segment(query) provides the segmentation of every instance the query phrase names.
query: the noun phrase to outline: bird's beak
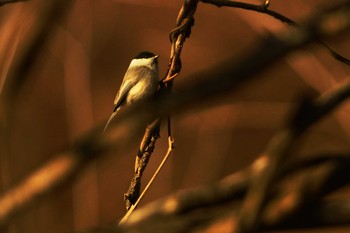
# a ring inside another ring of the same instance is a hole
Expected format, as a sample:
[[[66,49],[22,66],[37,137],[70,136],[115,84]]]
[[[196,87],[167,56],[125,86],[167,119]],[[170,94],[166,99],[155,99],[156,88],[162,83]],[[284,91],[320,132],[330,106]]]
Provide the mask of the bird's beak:
[[[156,55],[155,54],[154,59],[156,59],[160,56],[158,55]]]

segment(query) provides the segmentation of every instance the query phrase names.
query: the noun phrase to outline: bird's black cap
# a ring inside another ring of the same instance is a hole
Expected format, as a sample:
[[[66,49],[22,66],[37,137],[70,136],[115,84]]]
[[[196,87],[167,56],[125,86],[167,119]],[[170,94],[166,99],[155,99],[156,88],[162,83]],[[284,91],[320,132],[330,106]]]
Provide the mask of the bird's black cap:
[[[148,51],[144,51],[140,53],[136,56],[135,56],[134,60],[135,59],[150,58],[156,56],[154,53]]]

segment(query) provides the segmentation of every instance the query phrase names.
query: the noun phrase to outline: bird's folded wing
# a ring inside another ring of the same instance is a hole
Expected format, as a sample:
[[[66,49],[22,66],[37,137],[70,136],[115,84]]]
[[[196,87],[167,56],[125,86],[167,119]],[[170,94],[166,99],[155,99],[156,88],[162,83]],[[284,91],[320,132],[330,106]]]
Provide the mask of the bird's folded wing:
[[[121,106],[125,101],[128,93],[133,86],[134,86],[134,82],[130,81],[125,81],[127,82],[123,82],[123,84],[121,86],[119,91],[116,96],[114,101],[115,109],[115,110]]]

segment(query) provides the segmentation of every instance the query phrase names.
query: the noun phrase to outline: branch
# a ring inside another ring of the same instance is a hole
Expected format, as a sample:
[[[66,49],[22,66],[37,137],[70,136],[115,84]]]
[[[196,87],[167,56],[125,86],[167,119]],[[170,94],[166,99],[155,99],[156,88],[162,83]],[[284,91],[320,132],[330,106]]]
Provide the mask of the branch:
[[[323,200],[303,208],[303,210],[292,216],[286,222],[282,222],[273,226],[263,226],[260,231],[268,231],[289,230],[296,229],[305,230],[305,228],[318,227],[329,227],[349,224],[350,212],[350,200]],[[113,233],[136,232],[144,232],[142,233],[154,232],[156,229],[162,232],[166,231],[172,233],[181,232],[181,230],[185,230],[185,232],[198,232],[198,228],[189,225],[191,224],[190,219],[181,218],[177,218],[179,219],[167,220],[166,219],[165,224],[160,225],[150,221],[150,225],[157,226],[151,229],[144,226],[120,228],[121,227],[114,226],[79,232],[80,233]],[[208,221],[207,224],[199,229],[206,229],[212,230],[208,232],[214,232],[225,227],[224,231],[229,233],[236,221],[236,215],[232,213],[231,205],[223,206],[223,210],[230,213],[218,217],[213,221]],[[207,216],[213,216],[214,208],[207,209],[187,215],[187,218],[191,218],[192,220],[196,217],[198,219],[203,219]],[[186,223],[188,227],[185,227]]]
[[[260,223],[263,210],[267,203],[270,187],[280,174],[285,162],[293,151],[293,148],[300,138],[301,134],[320,119],[326,115],[339,105],[343,101],[350,96],[350,82],[348,84],[334,90],[320,97],[315,100],[307,99],[302,103],[292,119],[289,127],[278,134],[272,139],[262,157],[255,162],[254,171],[254,175],[255,179],[252,179],[251,187],[243,204],[240,220],[237,225],[237,232],[248,232],[252,231],[258,227]]]
[[[287,23],[288,25],[297,26],[297,25],[294,21],[283,15],[277,12],[268,9],[265,4],[260,5],[256,5],[247,3],[239,2],[228,0],[201,0],[201,2],[206,3],[212,4],[218,7],[228,6],[229,7],[239,8],[243,9],[257,12],[266,14],[273,17],[278,20],[284,23]]]
[[[169,95],[160,96],[142,104],[136,104],[121,111],[111,125],[114,129],[109,131],[101,139],[102,126],[95,129],[73,145],[68,152],[62,152],[53,157],[53,161],[60,161],[60,157],[65,157],[71,166],[65,166],[65,170],[54,174],[45,174],[54,177],[48,178],[51,182],[39,190],[40,182],[34,182],[28,192],[28,196],[21,202],[12,199],[10,194],[19,190],[24,190],[23,185],[40,171],[44,170],[50,163],[45,164],[26,179],[0,196],[0,204],[6,199],[12,202],[7,204],[12,208],[0,205],[0,209],[8,209],[0,219],[1,223],[7,222],[8,218],[39,197],[55,189],[60,185],[72,180],[75,175],[92,160],[105,154],[107,150],[113,149],[117,151],[130,141],[133,137],[142,131],[142,127],[158,117],[173,113],[179,113],[188,110],[193,110],[194,105],[222,95],[237,88],[245,81],[258,77],[254,75],[271,65],[285,54],[311,42],[321,36],[335,36],[350,26],[350,2],[317,16],[310,22],[306,24],[306,29],[300,29],[282,34],[277,38],[271,35],[265,38],[255,52],[241,57],[240,62],[235,64],[232,59],[222,66],[216,67],[211,70],[197,74],[200,78],[192,77],[188,79],[194,81],[186,83],[186,86],[179,86],[176,92]],[[311,105],[317,109],[322,109],[320,112],[323,116],[341,104],[349,95],[350,83],[332,94],[322,97]],[[348,20],[339,25],[345,26],[330,31],[326,28],[321,26],[331,19],[338,20]],[[311,123],[302,123],[307,127]],[[316,120],[320,119],[317,115]],[[336,14],[332,16],[332,12]]]
[[[270,16],[280,21],[289,25],[290,26],[299,27],[300,25],[293,20],[275,11],[268,9],[268,1],[266,5],[266,2],[261,5],[256,5],[247,3],[237,2],[229,0],[201,0],[202,2],[211,4],[215,5],[219,7],[223,7],[224,6],[238,8],[253,11],[265,14]],[[318,41],[323,47],[327,49],[327,50],[333,58],[347,65],[350,65],[350,60],[347,58],[341,55],[337,52],[335,51],[329,46],[324,42],[322,40],[318,39]]]
[[[4,6],[2,5],[13,3],[22,2],[29,1],[27,0],[0,0],[0,6]]]
[[[160,88],[158,92],[158,96],[164,96],[169,94],[171,90],[173,80],[179,73],[181,69],[181,63],[180,56],[185,39],[190,36],[191,31],[194,21],[193,17],[197,6],[198,0],[186,0],[179,12],[175,28],[170,32],[171,50],[168,69],[164,79],[160,83]],[[161,120],[158,116],[147,128],[141,142],[139,152],[136,158],[135,167],[135,173],[128,190],[124,197],[126,208],[128,211],[130,208],[134,209],[133,206],[139,198],[142,174],[147,165],[151,155],[152,155],[156,140],[159,138],[159,133]],[[170,130],[170,119],[168,122],[168,127]]]
[[[349,224],[350,207],[346,206],[340,207],[341,204],[349,203],[349,200],[325,201],[319,198],[350,183],[350,157],[348,153],[343,155],[328,155],[318,156],[293,164],[283,171],[283,175],[277,181],[277,185],[272,186],[268,206],[263,214],[263,222],[257,230],[284,230],[296,228],[303,228],[313,226],[328,226],[334,224]],[[235,232],[233,228],[238,220],[237,212],[240,206],[238,202],[242,200],[244,194],[247,190],[250,180],[255,178],[252,174],[253,165],[246,169],[233,174],[214,185],[201,187],[179,192],[168,197],[150,204],[137,211],[131,216],[130,220],[121,226],[112,226],[109,231],[99,230],[89,232],[189,232],[198,232],[199,229],[226,222],[226,231]]]
[[[134,205],[132,205],[128,211],[122,219],[119,224],[122,224],[127,221],[129,217],[136,207],[148,190],[153,183],[155,179],[164,165],[171,153],[174,147],[173,144],[174,142],[172,138],[170,136],[168,139],[168,150],[163,159],[161,163],[146,186],[141,194],[136,201]],[[141,180],[141,177],[140,178]]]
[[[172,44],[169,63],[168,70],[162,82],[164,84],[170,83],[179,73],[181,69],[181,62],[180,57],[184,42],[189,37],[191,33],[191,29],[194,24],[194,15],[196,11],[197,5],[199,0],[185,0],[183,5],[178,15],[176,26],[170,33],[170,40]]]
[[[44,5],[37,22],[36,27],[27,34],[25,40],[22,42],[20,51],[15,57],[11,65],[11,67],[6,77],[6,85],[0,93],[7,102],[12,101],[18,92],[21,87],[26,81],[27,75],[33,65],[36,61],[36,59],[41,50],[46,43],[55,28],[55,23],[65,16],[69,9],[71,5],[74,1],[70,0],[68,1],[64,1],[54,0]],[[11,106],[11,104],[7,103],[6,104]]]
[[[60,181],[72,176],[78,169],[81,162],[76,156],[70,153],[62,153],[56,158],[49,162],[29,176],[15,187],[9,190],[5,193],[0,196],[0,224],[4,224],[11,216],[25,207],[29,203],[36,199],[43,194],[47,193],[55,187]]]
[[[297,140],[297,137],[309,127],[331,111],[343,101],[350,96],[350,82],[348,84],[329,93],[313,101],[309,101],[307,105],[302,104],[296,113],[289,127],[276,135],[271,141],[262,156],[254,162],[250,170],[251,174],[250,180],[252,184],[248,192],[247,197],[243,204],[242,212],[235,225],[237,227],[234,232],[248,231],[253,229],[256,230],[261,224],[264,207],[268,204],[268,199],[272,185],[272,181],[276,180],[281,171],[284,166],[284,162],[291,151],[292,147]],[[162,206],[157,205],[142,212],[137,212],[132,215],[130,219],[130,224],[146,219],[155,214],[157,216],[164,214],[163,211],[167,214],[171,213],[175,214],[184,211],[183,207],[176,201],[170,198],[171,203],[166,203]],[[318,172],[316,182],[320,182],[313,186],[309,183],[305,185],[302,183],[297,183],[303,187],[312,187],[317,186],[318,190],[311,190],[312,194],[301,196],[306,199],[296,199],[301,203],[313,196],[326,186],[330,175],[332,177],[336,176],[338,181],[339,176],[333,174],[333,172],[345,172],[339,167],[334,170],[332,165],[330,168],[325,168],[323,172],[326,172],[325,178],[321,179]],[[306,182],[306,177],[299,182]],[[194,201],[197,205],[199,203],[193,199],[190,202]],[[339,177],[349,177],[343,174]],[[305,122],[299,126],[299,122]],[[307,182],[315,182],[312,179]],[[333,181],[328,184],[335,183]],[[159,211],[155,213],[152,211]],[[301,198],[300,195],[296,196]]]
[[[136,157],[135,166],[135,172],[134,176],[131,181],[128,191],[124,195],[124,199],[126,207],[128,211],[135,208],[134,206],[138,200],[140,196],[141,183],[141,179],[144,171],[152,154],[155,147],[156,142],[159,137],[159,133],[160,129],[161,120],[162,119],[158,118],[147,126],[144,136],[141,143],[139,153]]]

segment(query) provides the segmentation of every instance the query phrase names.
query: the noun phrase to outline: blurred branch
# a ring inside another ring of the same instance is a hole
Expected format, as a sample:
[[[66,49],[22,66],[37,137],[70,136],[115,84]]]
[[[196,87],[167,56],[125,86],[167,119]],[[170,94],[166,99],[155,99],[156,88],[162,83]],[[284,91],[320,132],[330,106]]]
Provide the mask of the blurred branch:
[[[8,219],[12,215],[41,195],[48,192],[62,180],[66,179],[76,172],[80,163],[79,159],[70,153],[63,153],[56,158],[49,162],[29,176],[15,187],[9,190],[5,193],[0,196],[0,224],[4,224]]]
[[[92,160],[105,154],[107,150],[113,148],[117,151],[140,131],[143,125],[160,116],[164,116],[170,112],[177,113],[193,108],[193,104],[197,104],[222,95],[237,88],[242,83],[257,77],[256,74],[271,65],[284,55],[293,50],[307,44],[320,37],[337,35],[350,27],[350,1],[331,10],[320,14],[297,30],[282,33],[277,37],[270,35],[262,40],[262,44],[252,53],[241,57],[239,62],[235,64],[230,60],[225,64],[208,71],[197,74],[200,78],[193,77],[185,86],[179,86],[178,90],[169,95],[161,95],[143,104],[136,104],[121,111],[110,126],[114,128],[101,137],[102,127],[96,128],[74,145],[69,152],[57,154],[52,161],[43,166],[22,182],[0,196],[0,203],[5,203],[5,207],[0,205],[0,209],[6,210],[0,218],[0,223],[5,223],[9,218],[38,197],[51,191],[68,181]],[[302,133],[302,129],[310,126],[311,122],[318,120],[338,106],[349,96],[350,83],[343,87],[314,101],[307,101],[300,113],[305,111],[305,121],[299,125],[294,133]],[[56,173],[50,174],[45,174],[46,185],[42,186],[43,182],[30,182],[41,171],[45,171],[47,167],[55,167],[56,161],[64,161],[65,166]],[[169,202],[159,210],[171,213],[177,209],[177,202]],[[27,197],[21,197],[22,202],[15,199],[10,195],[24,189],[28,188]],[[338,27],[331,30],[327,27],[321,27],[330,20],[342,21]],[[130,224],[138,219],[136,212],[130,217]],[[191,226],[196,225],[197,219],[186,218],[186,221],[192,221]],[[154,218],[162,225],[162,218]],[[340,170],[335,172],[346,172],[350,169]],[[158,207],[146,207],[152,210]],[[218,215],[224,215],[220,209]],[[29,181],[30,186],[25,186]],[[298,119],[297,113],[294,119]],[[148,227],[157,226],[152,224]],[[332,174],[333,169],[329,169]],[[346,175],[344,179],[350,176]],[[168,205],[174,203],[176,205]],[[208,218],[211,216],[203,216]]]
[[[283,228],[290,227],[289,224],[296,226],[304,227],[307,225],[316,225],[323,226],[331,223],[344,224],[349,223],[348,219],[345,221],[337,216],[331,220],[332,212],[328,213],[324,212],[319,215],[315,212],[301,222],[299,218],[302,213],[312,212],[312,209],[319,209],[324,208],[319,205],[325,195],[341,188],[349,184],[349,171],[350,159],[349,155],[339,156],[341,157],[330,155],[329,160],[310,167],[306,167],[297,173],[286,175],[282,185],[284,190],[276,195],[272,200],[270,197],[263,212],[261,221],[263,226],[272,228],[278,226]],[[298,217],[299,221],[295,221]],[[332,210],[334,214],[336,211]]]
[[[237,225],[240,229],[235,232],[250,232],[257,228],[259,224],[261,215],[267,202],[270,187],[280,174],[286,160],[293,151],[293,148],[300,138],[300,135],[313,124],[326,115],[336,107],[343,101],[350,96],[350,83],[326,94],[315,100],[307,99],[302,103],[292,119],[287,129],[283,130],[273,138],[260,159],[255,162],[254,171],[254,178],[243,205],[239,223]]]
[[[72,0],[66,1],[55,0],[53,1],[49,1],[49,3],[43,4],[46,6],[41,9],[40,16],[32,31],[29,32],[22,44],[21,47],[20,53],[16,55],[13,61],[7,77],[6,85],[3,91],[5,93],[1,93],[7,102],[12,101],[17,94],[19,89],[24,83],[28,75],[28,73],[35,62],[43,47],[47,43],[45,43],[50,37],[55,28],[55,24],[68,12],[73,1]]]
[[[149,217],[149,223],[140,224],[140,225],[121,228],[116,226],[112,226],[103,228],[78,232],[81,233],[113,233],[136,232],[141,232],[145,233],[158,231],[163,232],[165,231],[170,233],[185,232],[198,232],[198,229],[207,232],[216,232],[220,229],[224,229],[224,232],[233,232],[232,228],[236,222],[237,215],[234,212],[237,207],[233,204],[226,204],[226,206],[222,206],[221,211],[223,214],[218,216],[217,210],[213,206],[204,208],[200,211],[196,211],[187,213],[179,214],[172,218],[165,218],[161,220],[164,222],[152,221]],[[262,225],[258,232],[299,229],[302,230],[313,227],[331,227],[349,224],[350,212],[350,200],[323,200],[304,207],[303,209],[287,219],[275,225]],[[198,224],[195,226],[190,224],[194,222]],[[148,224],[154,227],[147,227]]]
[[[235,185],[232,190],[236,191],[237,187],[242,188],[247,186],[252,183],[248,191],[247,196],[243,203],[241,215],[236,216],[234,226],[243,227],[240,229],[234,228],[233,232],[250,231],[253,227],[255,231],[263,225],[271,222],[276,223],[289,216],[309,201],[313,200],[350,182],[349,175],[350,157],[340,157],[339,161],[333,166],[333,161],[325,163],[319,159],[315,171],[311,173],[305,168],[306,175],[296,180],[294,185],[291,181],[281,183],[287,185],[289,192],[293,192],[293,194],[283,191],[283,198],[277,201],[280,207],[266,205],[277,200],[270,201],[272,187],[274,187],[274,183],[282,173],[286,166],[283,162],[287,158],[284,156],[291,152],[292,145],[297,141],[297,136],[299,135],[312,124],[317,122],[320,118],[326,115],[347,98],[350,98],[350,83],[313,101],[309,101],[307,109],[303,103],[296,113],[292,122],[308,122],[299,126],[293,123],[285,130],[275,136],[270,142],[268,147],[261,157],[256,160],[248,170],[244,170],[232,176]],[[142,222],[144,219],[148,224],[155,225],[151,222],[153,218],[163,223],[165,220],[161,217],[164,215],[173,215],[178,217],[178,214],[190,211],[188,208],[204,208],[203,203],[208,204],[208,198],[214,202],[209,202],[209,206],[217,204],[220,199],[216,197],[212,199],[211,193],[223,195],[230,198],[231,202],[233,197],[242,192],[242,189],[238,189],[236,195],[232,193],[228,196],[226,196],[215,188],[211,191],[205,192],[203,200],[198,196],[191,198],[191,194],[187,192],[181,198],[175,197],[171,197],[165,201],[152,205],[134,213],[130,218],[126,225],[134,225],[140,223],[145,227]],[[222,190],[228,191],[226,188],[233,187],[229,185]],[[248,225],[241,225],[242,221],[248,221],[243,223]],[[289,205],[285,206],[286,198]],[[203,193],[197,190],[193,193]],[[242,178],[248,174],[249,178]],[[314,164],[309,161],[307,164]],[[181,203],[186,203],[184,207]],[[190,217],[190,221],[194,221]]]
[[[349,183],[350,179],[350,157],[347,153],[343,155],[323,155],[321,159],[317,156],[310,159],[293,164],[283,171],[282,175],[270,189],[270,196],[268,205],[263,214],[262,223],[257,230],[283,230],[316,226],[325,226],[335,224],[349,224],[350,207],[344,204],[350,200],[322,201],[321,197]],[[229,223],[224,225],[227,232],[235,232],[234,227],[239,219],[237,214],[243,197],[253,176],[253,165],[245,169],[231,175],[214,185],[201,187],[176,193],[162,200],[150,204],[133,213],[129,221],[120,227],[114,226],[106,230],[86,231],[90,232],[175,232],[196,232],[200,229],[205,228],[210,229],[211,225]]]
[[[51,36],[55,28],[55,23],[63,17],[70,7],[70,4],[74,1],[62,1],[57,0],[53,1],[43,2],[42,7],[38,8],[36,20],[30,30],[21,33],[23,37],[18,44],[15,55],[9,63],[11,63],[9,71],[3,71],[4,75],[4,80],[5,86],[0,88],[1,101],[0,106],[1,126],[2,152],[6,152],[8,133],[8,128],[11,124],[12,116],[13,102],[18,94],[20,89],[25,82],[32,67],[39,56],[45,43]],[[1,197],[1,217],[0,222],[2,223],[13,213],[20,209],[29,202],[33,200],[37,193],[44,193],[52,189],[51,187],[56,185],[55,176],[64,178],[66,174],[59,169],[65,170],[66,167],[72,167],[72,170],[76,170],[74,164],[63,158],[67,156],[64,152],[63,157],[57,158],[57,169],[55,174],[51,174],[53,177],[43,180],[42,174],[47,171],[46,166],[44,166],[27,179],[16,188],[10,190],[9,193],[4,193]],[[8,1],[0,0],[0,5],[17,2],[20,1]],[[62,166],[62,161],[67,161],[67,166]],[[47,165],[48,168],[53,166],[50,161]],[[2,59],[10,59],[7,57],[2,57]],[[42,182],[37,183],[40,178]],[[66,175],[69,176],[69,171]]]
[[[135,109],[128,114],[122,114],[124,117],[114,127],[116,131],[111,132],[101,139],[102,126],[93,130],[79,140],[67,151],[48,157],[52,158],[38,169],[10,189],[0,195],[0,225],[5,223],[13,216],[18,213],[31,203],[44,195],[56,190],[60,185],[72,182],[77,174],[92,161],[93,161],[99,156],[107,154],[109,150],[113,149],[117,153],[123,145],[127,144],[140,130],[145,122],[143,117],[139,115],[135,116]]]
[[[6,4],[13,3],[22,2],[29,1],[27,0],[0,0],[0,6],[2,6]]]

